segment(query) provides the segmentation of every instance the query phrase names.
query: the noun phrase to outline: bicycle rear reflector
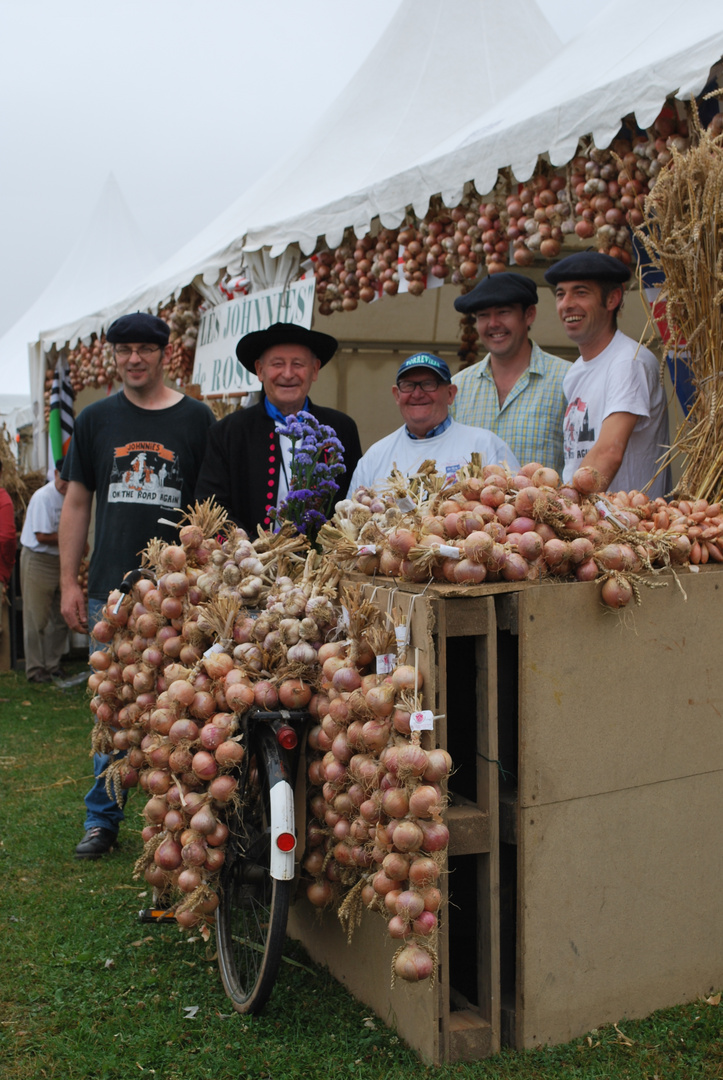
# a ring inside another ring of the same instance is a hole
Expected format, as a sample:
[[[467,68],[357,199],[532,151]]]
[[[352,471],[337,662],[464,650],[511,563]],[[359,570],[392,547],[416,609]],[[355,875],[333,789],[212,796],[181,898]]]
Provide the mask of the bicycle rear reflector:
[[[277,836],[276,841],[277,847],[284,852],[289,852],[293,850],[296,844],[296,839],[293,833],[287,832],[282,832]]]
[[[296,731],[290,726],[285,725],[280,727],[277,733],[277,741],[285,750],[292,750],[297,746],[298,740]]]

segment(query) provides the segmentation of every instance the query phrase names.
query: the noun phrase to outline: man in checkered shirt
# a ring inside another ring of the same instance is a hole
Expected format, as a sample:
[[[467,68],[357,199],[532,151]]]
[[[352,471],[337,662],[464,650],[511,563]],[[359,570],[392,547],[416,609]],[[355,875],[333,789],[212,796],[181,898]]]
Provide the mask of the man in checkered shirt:
[[[458,391],[449,412],[459,423],[490,429],[506,442],[522,464],[534,462],[556,469],[561,475],[563,467],[563,423],[566,403],[562,387],[563,378],[570,369],[569,362],[545,352],[527,336],[536,315],[537,291],[534,282],[518,273],[505,272],[487,276],[469,293],[455,299],[455,309],[465,314],[474,314],[480,339],[488,351],[482,359],[452,377]]]

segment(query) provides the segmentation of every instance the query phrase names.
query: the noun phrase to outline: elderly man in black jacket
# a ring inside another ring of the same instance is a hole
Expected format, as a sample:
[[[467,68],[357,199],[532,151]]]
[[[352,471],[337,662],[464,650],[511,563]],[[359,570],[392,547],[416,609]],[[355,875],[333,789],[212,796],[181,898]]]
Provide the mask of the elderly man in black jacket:
[[[337,478],[340,499],[345,496],[351,476],[361,455],[361,448],[356,424],[349,416],[337,410],[314,405],[309,398],[309,391],[320,370],[334,356],[338,343],[332,336],[288,323],[276,323],[267,329],[248,334],[237,344],[236,355],[246,369],[257,374],[263,386],[262,400],[255,405],[232,413],[210,429],[206,452],[196,486],[196,499],[204,500],[212,495],[226,509],[231,519],[251,535],[255,535],[257,526],[269,529],[272,519],[269,512],[281,502],[288,492],[290,473],[290,441],[277,433],[289,416],[302,410],[310,413],[323,424],[333,428],[344,449],[345,472]]]

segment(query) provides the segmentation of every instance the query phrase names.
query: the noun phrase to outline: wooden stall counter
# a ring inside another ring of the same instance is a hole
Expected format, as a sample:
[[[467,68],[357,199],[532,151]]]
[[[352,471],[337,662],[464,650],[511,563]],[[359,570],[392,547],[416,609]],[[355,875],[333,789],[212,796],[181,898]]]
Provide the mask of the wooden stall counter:
[[[723,672],[717,648],[723,569],[711,566],[655,577],[667,587],[642,590],[641,604],[615,613],[601,604],[596,583],[556,583],[474,586],[367,584],[378,605],[407,612],[425,678],[425,705],[438,715],[434,742],[450,751],[454,764],[447,815],[450,837],[436,984],[389,984],[394,947],[381,916],[367,911],[349,946],[333,911],[319,916],[304,899],[295,904],[289,929],[320,962],[430,1062],[469,1060],[494,1054],[501,1044],[521,1048],[566,1041],[602,1024],[695,999],[720,984],[723,967],[723,924],[719,910],[723,868],[717,814],[723,769]]]

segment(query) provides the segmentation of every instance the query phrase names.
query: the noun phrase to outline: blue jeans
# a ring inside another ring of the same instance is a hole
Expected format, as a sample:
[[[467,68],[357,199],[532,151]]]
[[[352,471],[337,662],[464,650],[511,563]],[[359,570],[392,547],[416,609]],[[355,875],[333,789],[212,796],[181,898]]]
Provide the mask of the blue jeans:
[[[120,824],[124,818],[123,810],[118,805],[113,798],[109,797],[105,788],[105,780],[99,776],[106,768],[111,760],[117,760],[126,753],[117,751],[112,756],[98,753],[94,755],[93,763],[95,782],[85,797],[86,815],[85,830],[99,826],[117,834]],[[105,600],[88,597],[88,621],[91,628],[98,620]],[[98,648],[98,644],[91,639],[91,652]]]

